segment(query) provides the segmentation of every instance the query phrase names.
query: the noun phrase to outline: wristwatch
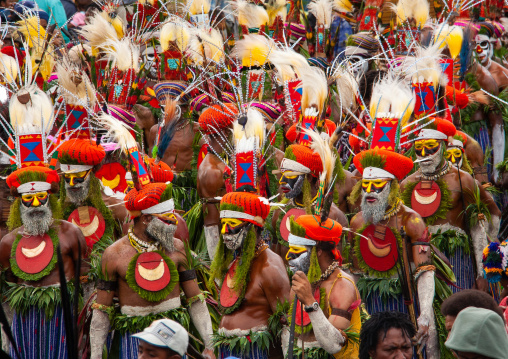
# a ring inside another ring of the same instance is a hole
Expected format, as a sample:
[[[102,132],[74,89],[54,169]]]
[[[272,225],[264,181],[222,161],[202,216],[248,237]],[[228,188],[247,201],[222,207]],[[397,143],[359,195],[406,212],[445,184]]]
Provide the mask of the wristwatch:
[[[309,306],[304,306],[304,311],[308,313],[316,311],[319,309],[319,303],[317,302],[315,302]]]

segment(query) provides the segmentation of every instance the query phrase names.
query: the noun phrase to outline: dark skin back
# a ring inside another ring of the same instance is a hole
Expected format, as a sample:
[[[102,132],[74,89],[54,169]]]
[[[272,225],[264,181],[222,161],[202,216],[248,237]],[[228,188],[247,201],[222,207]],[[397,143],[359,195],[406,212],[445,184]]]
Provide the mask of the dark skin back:
[[[225,165],[215,154],[208,153],[203,160],[198,170],[197,177],[197,192],[201,199],[210,199],[209,203],[203,203],[203,209],[206,214],[204,220],[205,226],[216,225],[220,225],[220,217],[218,207],[218,202],[212,198],[226,194],[225,183],[223,176]]]
[[[67,221],[61,220],[58,229],[58,235],[64,268],[65,275],[67,279],[72,279],[75,275],[75,269],[79,256],[83,257],[87,246],[83,235],[78,227]],[[10,254],[13,243],[18,233],[23,231],[24,227],[22,226],[4,236],[0,242],[0,263],[2,270],[6,270],[7,280],[11,281],[18,284],[26,284],[32,286],[39,287],[52,285],[60,283],[58,264],[47,276],[36,282],[22,280],[14,276],[10,269]],[[83,265],[80,274],[86,274],[86,263],[82,261]]]
[[[250,270],[250,280],[247,285],[244,302],[237,310],[228,315],[223,315],[219,327],[227,329],[239,329],[248,330],[257,326],[264,326],[268,325],[268,318],[276,311],[277,301],[283,302],[289,299],[290,286],[289,281],[284,263],[280,257],[269,249],[266,249],[253,259]],[[276,358],[277,356],[271,353],[271,357]]]
[[[196,123],[189,123],[184,127],[176,131],[174,136],[162,159],[163,162],[167,164],[176,172],[191,170],[191,162],[193,158],[193,148],[192,146],[195,134],[199,130],[199,125]],[[158,131],[158,124],[152,126],[147,136],[147,140],[149,148],[148,153],[151,153],[153,148]]]
[[[484,166],[484,154],[482,149],[479,143],[475,139],[470,136],[466,134],[467,139],[464,150],[468,160],[469,160],[470,164],[473,169]],[[483,184],[488,182],[487,174],[475,173],[474,176],[476,180]]]

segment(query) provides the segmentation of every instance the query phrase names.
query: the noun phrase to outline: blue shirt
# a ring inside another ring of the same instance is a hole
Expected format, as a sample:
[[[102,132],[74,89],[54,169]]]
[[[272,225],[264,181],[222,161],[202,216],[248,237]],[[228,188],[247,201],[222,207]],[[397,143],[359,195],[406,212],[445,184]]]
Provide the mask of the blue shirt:
[[[351,26],[346,20],[339,16],[335,16],[330,27],[330,36],[332,40],[334,39],[337,29],[340,26],[339,32],[337,37],[337,41],[335,45],[334,52],[334,58],[339,54],[345,50],[347,38],[353,33]],[[340,55],[340,59],[344,59],[344,54]]]

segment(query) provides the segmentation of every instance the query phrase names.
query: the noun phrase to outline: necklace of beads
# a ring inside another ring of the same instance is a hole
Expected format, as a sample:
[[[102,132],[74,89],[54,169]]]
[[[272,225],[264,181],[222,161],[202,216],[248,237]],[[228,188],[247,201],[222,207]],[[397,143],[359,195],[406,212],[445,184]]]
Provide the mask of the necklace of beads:
[[[146,242],[140,239],[133,233],[132,229],[131,227],[128,231],[128,236],[130,243],[138,252],[139,253],[147,252],[151,252],[156,250],[160,250],[160,245],[156,245],[152,243]]]
[[[387,211],[383,217],[383,220],[386,220],[397,214],[401,208],[402,202],[399,197],[398,199],[397,197],[397,203],[388,211]]]
[[[421,178],[422,178],[425,180],[434,181],[438,179],[448,173],[452,167],[451,162],[447,161],[443,167],[440,172],[434,175],[428,176],[421,172],[421,168],[420,170],[421,174]]]
[[[335,261],[324,271],[326,272],[322,273],[319,279],[316,283],[320,283],[323,281],[324,281],[329,278],[334,271],[338,268],[339,268],[339,262]]]

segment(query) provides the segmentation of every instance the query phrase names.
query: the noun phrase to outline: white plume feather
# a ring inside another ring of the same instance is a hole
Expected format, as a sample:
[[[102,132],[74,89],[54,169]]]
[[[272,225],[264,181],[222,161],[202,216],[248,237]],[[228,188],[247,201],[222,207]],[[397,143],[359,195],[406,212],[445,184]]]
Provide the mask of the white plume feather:
[[[307,71],[302,73],[300,77],[302,81],[301,85],[302,89],[302,95],[301,104],[302,114],[308,108],[313,106],[317,108],[320,116],[324,108],[324,104],[328,94],[328,86],[327,79],[324,73],[320,68],[314,67],[310,67]]]
[[[37,133],[41,131],[47,133],[51,130],[53,122],[54,110],[51,100],[48,95],[37,87],[37,85],[31,85],[22,88],[16,93],[12,95],[9,105],[9,111],[10,121],[12,126],[18,134],[29,133]],[[18,99],[18,97],[27,93],[30,95],[30,99],[26,104],[22,104]]]
[[[190,40],[188,50],[189,56],[194,64],[201,66],[205,58],[208,61],[212,61],[216,63],[222,63],[225,57],[224,52],[224,46],[222,36],[217,30],[213,28],[209,31],[205,29],[197,31],[195,35]]]
[[[326,189],[331,184],[333,172],[336,160],[336,155],[332,151],[327,140],[323,139],[319,133],[315,131],[304,129],[304,133],[310,137],[312,141],[310,147],[313,151],[319,154],[322,161],[323,167],[323,171],[320,176],[320,180],[324,183]]]
[[[316,21],[318,25],[324,25],[325,28],[329,28],[331,23],[331,18],[333,3],[329,0],[312,0],[308,5],[308,11],[316,17]]]
[[[112,66],[117,66],[119,70],[124,71],[130,69],[139,70],[140,49],[139,45],[135,45],[129,38],[124,38],[120,40],[109,40],[105,42],[106,47],[104,49],[107,54],[109,54],[114,65]]]
[[[254,4],[249,3],[245,0],[238,0],[234,1],[231,1],[228,3],[233,12],[237,14],[239,25],[243,25],[249,28],[258,28],[265,24],[269,23],[269,16],[266,10],[262,6],[258,6]]]
[[[103,112],[98,118],[99,124],[107,130],[107,135],[103,138],[111,142],[116,142],[124,151],[128,151],[129,148],[137,147],[136,141],[130,132],[126,124]]]

